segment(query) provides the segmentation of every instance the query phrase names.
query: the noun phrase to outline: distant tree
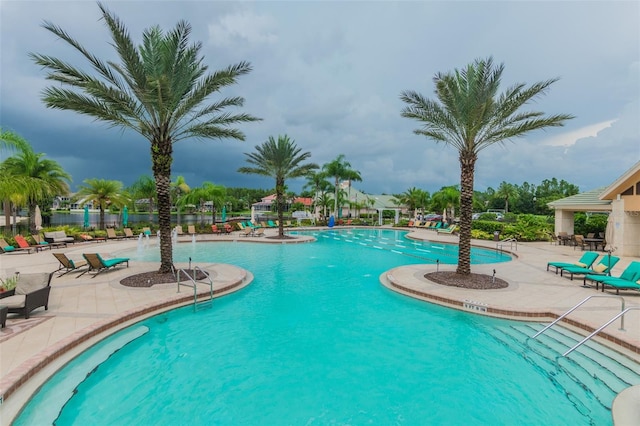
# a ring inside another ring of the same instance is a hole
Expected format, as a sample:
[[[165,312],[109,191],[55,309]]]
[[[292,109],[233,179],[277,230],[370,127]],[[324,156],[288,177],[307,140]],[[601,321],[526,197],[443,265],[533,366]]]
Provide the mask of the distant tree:
[[[92,178],[83,180],[84,184],[80,186],[78,191],[75,196],[81,206],[90,203],[99,208],[99,229],[105,229],[105,211],[109,206],[114,205],[118,207],[122,207],[130,201],[123,190],[123,185],[120,181]]]
[[[337,219],[338,215],[338,202],[340,197],[338,193],[339,192],[340,180],[352,177],[357,173],[346,159],[344,154],[341,154],[332,161],[324,165],[322,169],[326,176],[334,178],[334,214]]]
[[[255,146],[256,152],[250,153],[245,153],[245,161],[251,165],[237,169],[240,173],[251,174],[255,174],[273,177],[276,182],[275,188],[276,192],[276,207],[278,215],[279,238],[284,238],[284,233],[283,214],[285,203],[286,180],[306,176],[313,170],[318,168],[318,165],[311,163],[304,163],[312,154],[308,152],[302,153],[293,140],[289,139],[288,135],[280,135],[277,140],[270,136],[267,141],[261,145]]]
[[[460,191],[457,184],[452,186],[443,187],[432,195],[431,202],[432,208],[438,212],[446,210],[447,217],[452,220],[455,216],[455,210],[460,204]]]
[[[188,193],[191,189],[185,180],[183,176],[178,176],[175,181],[171,183],[171,195],[173,203],[176,207],[177,215],[177,225],[180,226],[181,224],[181,212],[183,207],[182,198],[184,195]]]
[[[408,105],[402,110],[401,116],[419,121],[422,127],[413,132],[433,140],[437,143],[442,142],[450,145],[457,150],[460,164],[460,183],[461,187],[460,204],[459,258],[456,272],[461,275],[471,275],[470,257],[475,165],[480,151],[496,143],[500,144],[535,130],[550,127],[562,126],[565,121],[574,117],[566,114],[559,114],[545,117],[543,113],[535,111],[525,112],[518,111],[525,105],[546,92],[557,79],[536,83],[529,87],[522,84],[517,84],[498,94],[504,65],[495,66],[490,56],[488,59],[479,59],[470,64],[466,68],[445,74],[439,73],[434,77],[437,101],[431,100],[414,91],[403,91],[400,98]]]
[[[143,175],[134,182],[129,189],[129,191],[135,200],[142,199],[146,199],[148,206],[148,212],[149,222],[153,224],[154,214],[154,202],[157,196],[156,187],[154,179],[147,175]]]
[[[209,182],[204,182],[200,187],[192,188],[189,192],[184,195],[184,200],[185,202],[199,206],[200,220],[201,225],[205,224],[206,203],[211,200],[212,204],[212,223],[215,223],[215,213],[218,207],[223,205],[226,198],[226,187]]]
[[[306,176],[307,181],[302,188],[310,191],[312,195],[311,196],[313,200],[313,211],[316,212],[316,206],[320,205],[319,198],[325,195],[327,191],[331,188],[331,183],[327,180],[327,176],[322,172],[310,171]],[[326,216],[326,211],[324,213]]]
[[[400,194],[394,195],[394,197],[397,201],[397,204],[406,206],[410,211],[413,211],[413,217],[416,217],[418,209],[422,209],[424,211],[429,203],[430,196],[429,192],[413,187]]]
[[[509,200],[517,198],[517,190],[516,186],[510,183],[503,181],[499,186],[497,190],[496,195],[500,197],[504,201],[504,205],[505,213],[509,213]]]
[[[59,27],[49,22],[44,23],[44,28],[58,38],[66,42],[86,59],[95,72],[95,76],[81,70],[60,59],[40,54],[29,54],[35,63],[48,71],[47,78],[57,83],[44,90],[43,98],[45,105],[51,108],[75,111],[114,126],[135,131],[150,142],[153,174],[156,182],[160,239],[160,273],[171,273],[173,269],[171,222],[170,178],[174,144],[183,139],[231,139],[244,140],[244,134],[231,126],[258,120],[250,115],[225,112],[229,107],[242,107],[245,100],[237,96],[224,98],[208,103],[208,99],[227,86],[234,85],[239,77],[251,72],[251,66],[245,61],[210,74],[201,53],[201,43],[189,44],[191,25],[181,20],[173,30],[165,34],[158,25],[143,31],[143,44],[136,45],[122,22],[98,2],[103,21],[111,33],[112,42],[120,62],[100,60]]]
[[[19,152],[5,160],[0,166],[0,174],[7,177],[12,177],[19,184],[14,184],[14,194],[8,198],[15,200],[21,200],[27,207],[30,219],[29,223],[30,231],[33,235],[38,232],[34,221],[36,206],[57,195],[68,195],[71,177],[56,161],[43,158],[44,154],[34,152],[29,144],[20,146]]]

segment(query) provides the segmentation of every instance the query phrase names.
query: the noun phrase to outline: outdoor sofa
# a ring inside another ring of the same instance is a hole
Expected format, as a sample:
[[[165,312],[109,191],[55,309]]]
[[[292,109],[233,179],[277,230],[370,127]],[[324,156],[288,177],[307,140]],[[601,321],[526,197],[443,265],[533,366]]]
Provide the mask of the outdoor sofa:
[[[74,237],[67,236],[65,231],[52,231],[48,232],[44,232],[44,237],[46,242],[53,243],[74,243],[75,241]]]

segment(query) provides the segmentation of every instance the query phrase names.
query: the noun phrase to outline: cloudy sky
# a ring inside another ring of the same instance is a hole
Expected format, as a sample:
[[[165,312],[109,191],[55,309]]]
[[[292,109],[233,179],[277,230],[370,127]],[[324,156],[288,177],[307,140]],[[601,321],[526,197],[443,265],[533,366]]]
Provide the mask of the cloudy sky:
[[[239,95],[246,99],[244,110],[264,120],[240,126],[247,141],[182,141],[175,145],[173,176],[182,175],[192,187],[207,181],[231,187],[273,188],[273,181],[236,172],[245,163],[245,154],[271,136],[287,134],[321,166],[342,153],[364,179],[354,186],[368,193],[400,193],[414,186],[432,192],[460,181],[456,150],[412,133],[420,124],[401,117],[400,92],[411,89],[433,98],[433,75],[463,67],[477,58],[493,56],[496,63],[504,63],[503,86],[560,78],[545,96],[528,106],[529,110],[576,115],[564,127],[535,132],[502,146],[496,145],[481,151],[476,170],[476,189],[497,188],[501,182],[538,184],[553,177],[578,185],[582,192],[610,184],[640,159],[640,1],[422,1],[412,2],[242,1],[106,1],[107,7],[124,21],[137,43],[143,30],[156,24],[168,30],[183,18],[193,26],[192,41],[201,41],[206,64],[213,70],[247,60],[254,70],[222,94],[226,96]],[[36,150],[59,162],[73,177],[73,189],[87,178],[117,179],[127,185],[151,171],[148,143],[135,133],[113,129],[72,112],[45,109],[39,94],[47,84],[43,71],[28,58],[29,52],[51,55],[90,70],[72,49],[41,27],[44,20],[57,24],[102,59],[116,59],[95,1],[20,1],[0,0],[0,126],[24,136]],[[289,182],[291,190],[300,190],[303,180]]]

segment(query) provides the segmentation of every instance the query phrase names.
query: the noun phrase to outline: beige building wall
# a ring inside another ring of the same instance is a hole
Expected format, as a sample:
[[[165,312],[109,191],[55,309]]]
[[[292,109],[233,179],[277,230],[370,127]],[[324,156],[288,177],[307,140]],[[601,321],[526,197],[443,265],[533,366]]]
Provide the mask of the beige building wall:
[[[612,201],[612,213],[614,220],[614,234],[613,247],[615,247],[615,254],[621,256],[640,257],[640,211],[625,211],[625,197],[621,199]]]
[[[561,210],[555,209],[555,233],[557,234],[560,232],[565,232],[569,235],[574,235],[574,212],[569,210]]]

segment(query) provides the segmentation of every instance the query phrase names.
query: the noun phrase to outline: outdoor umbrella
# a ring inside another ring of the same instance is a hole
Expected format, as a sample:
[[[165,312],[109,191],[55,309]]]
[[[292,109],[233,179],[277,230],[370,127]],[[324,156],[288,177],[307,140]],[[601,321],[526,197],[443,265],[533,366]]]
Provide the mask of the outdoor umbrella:
[[[605,232],[605,239],[606,245],[605,250],[609,251],[613,251],[614,247],[614,222],[613,213],[610,213],[608,219]]]
[[[125,205],[122,212],[122,219],[123,227],[127,227],[128,225],[128,207]]]
[[[39,232],[42,228],[42,218],[41,211],[38,205],[36,205],[35,210],[34,219],[35,229]]]
[[[221,220],[223,223],[226,222],[226,214],[227,216],[226,210],[226,206],[223,206],[221,216]]]
[[[89,209],[88,205],[85,205],[84,208],[84,221],[83,225],[85,229],[89,228]]]

